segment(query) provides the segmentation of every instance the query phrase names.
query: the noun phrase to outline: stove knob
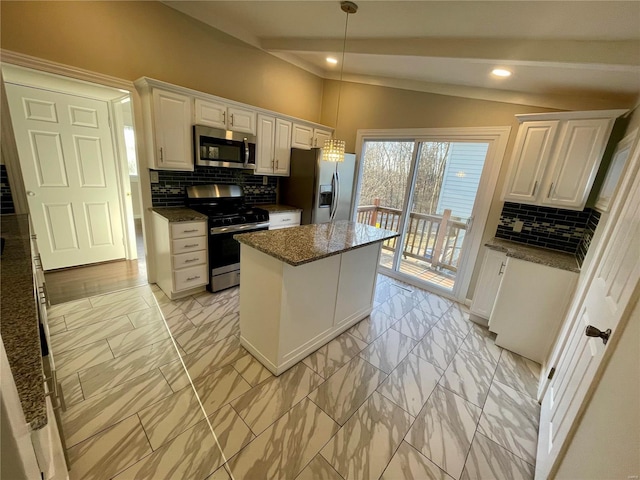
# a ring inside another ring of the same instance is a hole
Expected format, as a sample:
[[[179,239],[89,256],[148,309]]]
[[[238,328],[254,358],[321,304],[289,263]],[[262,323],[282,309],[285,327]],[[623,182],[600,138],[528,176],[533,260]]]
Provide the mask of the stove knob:
[[[239,217],[240,223],[246,223],[247,221],[245,216],[241,216]]]

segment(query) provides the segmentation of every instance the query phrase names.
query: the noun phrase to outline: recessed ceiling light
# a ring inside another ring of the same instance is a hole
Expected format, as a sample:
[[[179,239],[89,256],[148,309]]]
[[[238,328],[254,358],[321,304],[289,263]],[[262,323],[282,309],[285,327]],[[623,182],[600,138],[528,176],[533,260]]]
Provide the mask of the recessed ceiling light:
[[[499,68],[492,70],[491,74],[492,73],[494,76],[503,77],[508,77],[512,75],[512,71],[511,73],[510,71],[505,69],[500,69]]]
[[[327,57],[326,60],[328,63],[333,64],[337,64],[338,62],[338,60],[332,57]]]

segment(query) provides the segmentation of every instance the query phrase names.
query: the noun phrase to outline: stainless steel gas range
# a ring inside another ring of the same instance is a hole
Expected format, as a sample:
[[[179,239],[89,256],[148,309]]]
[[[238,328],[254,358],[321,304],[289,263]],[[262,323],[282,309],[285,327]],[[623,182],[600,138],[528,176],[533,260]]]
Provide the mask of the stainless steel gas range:
[[[246,205],[242,188],[237,185],[229,185],[214,184],[208,185],[191,186],[186,188],[187,200],[187,206],[208,216],[209,276],[208,290],[214,292],[235,286],[240,283],[240,245],[232,236],[239,233],[267,230],[269,225],[269,215],[266,210]]]

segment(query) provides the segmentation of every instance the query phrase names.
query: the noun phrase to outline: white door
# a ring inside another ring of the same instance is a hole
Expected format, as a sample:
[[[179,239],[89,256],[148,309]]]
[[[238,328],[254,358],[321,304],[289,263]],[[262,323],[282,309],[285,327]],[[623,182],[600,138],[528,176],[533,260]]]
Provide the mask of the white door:
[[[601,371],[600,364],[604,354],[611,344],[605,345],[601,338],[586,337],[586,326],[593,326],[604,332],[610,329],[614,344],[618,324],[631,303],[640,278],[640,175],[636,175],[611,237],[607,240],[601,261],[594,267],[595,271],[584,300],[578,309],[577,318],[556,368],[555,374],[544,397],[542,405],[536,469],[536,478],[544,479],[548,477],[558,459],[561,448],[568,438],[573,423],[586,399],[593,382]],[[611,413],[615,415],[614,405]]]
[[[37,236],[44,270],[48,270],[124,258],[123,228],[112,137],[109,122],[108,107],[106,102],[16,85],[7,84],[7,94],[31,218]]]

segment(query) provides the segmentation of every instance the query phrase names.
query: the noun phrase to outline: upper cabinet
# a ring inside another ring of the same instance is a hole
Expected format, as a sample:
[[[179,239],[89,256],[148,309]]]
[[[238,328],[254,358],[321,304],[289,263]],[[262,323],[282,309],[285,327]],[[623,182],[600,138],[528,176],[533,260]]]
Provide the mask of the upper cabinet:
[[[504,201],[555,207],[572,210],[583,210],[597,172],[615,119],[627,110],[608,110],[599,111],[558,113],[517,116],[521,124],[517,135],[503,197]]]
[[[151,114],[153,126],[151,134],[153,144],[150,149],[152,153],[150,157],[152,168],[168,170],[177,170],[194,171],[192,148],[191,117],[192,119],[191,99],[187,96],[154,88],[152,92],[152,110]]]
[[[233,106],[222,103],[195,98],[195,124],[239,132],[247,133],[252,135],[256,135],[256,112],[254,111]]]
[[[268,175],[288,176],[290,169],[290,154],[292,134],[292,122],[268,115],[258,114],[257,119],[258,128],[257,135],[257,162],[255,174]]]
[[[312,127],[308,125],[293,123],[292,139],[291,146],[293,148],[305,149],[318,148],[323,148],[325,140],[331,139],[331,131]]]

